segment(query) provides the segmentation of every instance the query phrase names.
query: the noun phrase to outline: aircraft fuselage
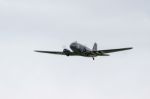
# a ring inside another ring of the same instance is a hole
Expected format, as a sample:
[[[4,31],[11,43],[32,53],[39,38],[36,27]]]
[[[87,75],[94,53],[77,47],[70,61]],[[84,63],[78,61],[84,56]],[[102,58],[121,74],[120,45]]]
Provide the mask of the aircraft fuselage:
[[[70,49],[77,54],[82,55],[80,56],[90,57],[88,56],[92,57],[96,55],[88,55],[88,53],[92,51],[91,49],[79,43],[75,42],[74,42],[70,44]]]

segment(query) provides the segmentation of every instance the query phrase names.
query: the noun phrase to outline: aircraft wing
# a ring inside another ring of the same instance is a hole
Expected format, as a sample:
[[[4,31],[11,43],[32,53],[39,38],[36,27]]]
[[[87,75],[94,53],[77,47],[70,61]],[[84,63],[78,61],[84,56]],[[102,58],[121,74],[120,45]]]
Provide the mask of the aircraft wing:
[[[35,50],[35,52],[45,53],[52,54],[63,55],[67,55],[63,52],[59,51],[43,51]],[[73,52],[69,52],[69,55],[77,55]]]
[[[114,49],[102,50],[101,50],[97,52],[109,53],[121,51],[128,50],[132,49],[132,47],[128,47],[126,48],[122,48]]]

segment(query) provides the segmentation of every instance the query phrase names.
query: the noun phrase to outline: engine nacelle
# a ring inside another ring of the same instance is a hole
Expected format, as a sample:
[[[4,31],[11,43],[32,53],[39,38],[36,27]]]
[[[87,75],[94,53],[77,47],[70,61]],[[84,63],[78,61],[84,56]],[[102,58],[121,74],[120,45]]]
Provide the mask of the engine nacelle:
[[[71,51],[67,49],[64,49],[63,51],[67,57],[68,56],[69,56]]]

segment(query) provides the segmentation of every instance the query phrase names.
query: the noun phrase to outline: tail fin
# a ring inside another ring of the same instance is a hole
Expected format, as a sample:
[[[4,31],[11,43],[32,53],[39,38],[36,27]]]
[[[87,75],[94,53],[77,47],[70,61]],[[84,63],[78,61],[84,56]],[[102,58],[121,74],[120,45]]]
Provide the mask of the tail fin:
[[[97,51],[97,43],[94,43],[93,50],[93,51]]]

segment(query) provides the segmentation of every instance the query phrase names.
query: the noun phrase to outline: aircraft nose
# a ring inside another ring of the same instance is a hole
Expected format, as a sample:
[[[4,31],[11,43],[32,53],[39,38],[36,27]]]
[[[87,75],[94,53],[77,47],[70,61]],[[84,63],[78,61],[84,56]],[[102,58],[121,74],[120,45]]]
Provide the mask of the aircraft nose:
[[[75,47],[76,45],[77,44],[73,43],[69,45],[71,46],[70,47],[71,49]]]
[[[73,48],[73,44],[70,44],[70,48]]]

